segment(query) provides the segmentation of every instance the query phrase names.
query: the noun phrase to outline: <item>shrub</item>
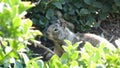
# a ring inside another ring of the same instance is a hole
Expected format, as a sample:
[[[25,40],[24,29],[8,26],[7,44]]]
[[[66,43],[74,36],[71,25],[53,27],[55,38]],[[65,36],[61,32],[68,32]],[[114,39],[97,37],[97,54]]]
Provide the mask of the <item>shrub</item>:
[[[28,54],[26,53],[29,53],[29,49],[27,48],[28,42],[29,44],[28,40],[35,41],[34,38],[34,37],[38,35],[43,35],[37,30],[35,30],[31,29],[32,25],[32,21],[29,19],[22,19],[23,15],[24,17],[25,10],[30,9],[28,8],[32,7],[31,3],[29,2],[24,2],[20,0],[13,0],[15,1],[8,0],[4,0],[0,1],[0,67],[9,68],[7,67],[14,68],[12,67],[17,68],[21,68],[28,67],[30,66],[36,68],[40,68],[36,66],[39,64],[36,61],[35,63],[36,59],[40,59],[38,58],[30,58]]]
[[[82,49],[80,50],[82,51],[78,51],[77,48],[79,46],[79,42],[74,44],[75,45],[70,44],[72,43],[66,40],[65,42],[69,45],[67,46],[63,46],[63,47],[65,51],[65,52],[60,58],[56,55],[53,56],[50,60],[49,62],[48,60],[48,66],[51,68],[110,68],[110,67],[114,68],[118,68],[120,67],[119,63],[120,65],[120,49],[115,49],[117,50],[112,51],[107,48],[103,47],[105,46],[104,43],[102,43],[99,45],[97,46],[99,47],[94,47],[88,42],[86,42],[86,43]],[[47,66],[46,68],[48,68]]]
[[[64,19],[70,22],[74,23],[74,26],[75,24],[77,30],[83,30],[83,31],[88,29],[92,27],[98,27],[100,23],[99,22],[99,21],[106,20],[106,18],[108,18],[113,17],[113,18],[119,15],[120,11],[120,0],[41,0],[38,4],[37,2],[37,6],[33,8],[28,11],[29,12],[27,16],[27,17],[31,18],[35,26],[42,30],[43,30],[43,33],[47,27],[50,24],[48,23],[53,23],[57,18],[57,17],[54,12],[55,11],[57,10],[62,12],[63,16]],[[40,0],[35,0],[36,2]]]
[[[100,46],[96,47],[93,47],[90,43],[86,43],[82,50],[81,51],[77,51],[77,48],[79,44],[79,42],[73,45],[68,41],[65,42],[69,45],[67,46],[63,46],[65,53],[60,57],[59,57],[56,55],[55,55],[47,62],[42,62],[44,61],[40,60],[40,57],[34,58],[33,58],[28,54],[30,50],[27,48],[27,44],[29,44],[29,40],[34,42],[35,41],[34,38],[36,35],[41,35],[41,33],[39,31],[31,29],[32,25],[32,21],[29,19],[22,19],[24,12],[32,6],[30,3],[31,2],[24,2],[20,0],[13,0],[15,1],[7,0],[3,0],[1,1],[0,2],[0,67],[9,68],[7,67],[14,68],[25,68],[23,67],[30,68],[72,68],[76,67],[77,68],[84,68],[88,67],[93,68],[97,67],[98,68],[102,68],[106,67],[107,68],[112,67],[119,68],[120,66],[120,50],[118,49],[117,49],[114,51],[112,51],[104,47],[104,44],[101,43]],[[88,15],[92,16],[91,12],[87,10],[89,9],[84,7],[86,6],[87,7],[92,4],[92,8],[93,7],[98,10],[101,7],[97,6],[96,8],[95,6],[96,3],[98,4],[100,5],[101,2],[100,0],[99,3],[96,2],[95,4],[93,4],[93,0],[86,0],[79,2],[81,1],[73,0],[75,1],[69,0],[59,0],[61,1],[56,0],[52,0],[46,1],[48,0],[42,0],[39,5],[39,8],[37,5],[37,9],[42,7],[44,9],[37,10],[39,11],[33,10],[37,12],[40,11],[40,14],[38,14],[38,19],[35,17],[34,19],[31,17],[35,25],[36,21],[39,21],[40,25],[44,25],[41,28],[45,27],[45,25],[47,25],[49,21],[52,22],[52,20],[56,19],[56,17],[54,15],[53,11],[57,9],[58,10],[62,11],[63,15],[63,17],[67,20],[78,22],[80,24],[85,23],[81,21],[83,20],[87,21],[86,16]],[[116,5],[113,7],[118,7],[119,10],[119,0],[115,0],[110,2],[105,1],[108,5]],[[109,11],[107,9],[105,13],[109,12],[110,13],[118,13],[119,11],[120,10],[114,11]],[[80,16],[77,12],[78,9],[81,14]],[[71,16],[75,16],[74,18],[70,18]],[[93,14],[93,18],[95,16],[96,18],[96,15]],[[82,19],[80,22],[79,18]],[[83,3],[84,4],[79,4],[79,3]],[[111,2],[115,2],[113,4]],[[83,13],[83,17],[81,16]],[[77,7],[72,7],[75,6]]]

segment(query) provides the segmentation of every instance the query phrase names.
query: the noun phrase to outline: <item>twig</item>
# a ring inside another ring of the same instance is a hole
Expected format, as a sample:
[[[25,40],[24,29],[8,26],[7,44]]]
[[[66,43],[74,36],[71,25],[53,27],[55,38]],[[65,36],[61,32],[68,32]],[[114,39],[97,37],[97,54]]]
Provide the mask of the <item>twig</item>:
[[[36,44],[40,47],[44,49],[54,55],[55,53],[51,50],[43,45],[38,41],[35,41]]]
[[[37,0],[39,1],[34,3],[36,5],[38,5],[41,1],[41,0]]]
[[[55,53],[51,50],[43,45],[39,44],[38,46],[42,48],[43,48],[49,52],[54,55]]]
[[[108,32],[99,26],[99,27],[103,32],[104,33],[108,35]]]
[[[109,33],[100,26],[99,27],[103,32],[103,33],[107,34]],[[98,20],[98,24],[101,25],[102,21],[100,20]]]
[[[111,42],[113,40],[114,36],[114,34],[110,39],[109,41]]]

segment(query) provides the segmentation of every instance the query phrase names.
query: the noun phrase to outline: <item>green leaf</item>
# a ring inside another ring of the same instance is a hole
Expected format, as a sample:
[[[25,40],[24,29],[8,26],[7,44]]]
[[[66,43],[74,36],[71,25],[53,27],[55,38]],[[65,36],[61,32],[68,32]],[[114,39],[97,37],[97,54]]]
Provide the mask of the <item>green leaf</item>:
[[[62,47],[65,51],[65,52],[69,53],[70,51],[70,49],[66,46],[62,46]]]
[[[23,43],[19,43],[17,49],[18,51],[25,48],[25,45]],[[23,41],[25,40],[21,41],[21,42],[25,42]]]
[[[10,55],[10,56],[15,58],[19,58],[17,53],[16,50],[14,50],[8,54]]]
[[[18,58],[18,56],[17,52],[13,49],[11,47],[7,46],[5,49],[6,55],[5,57],[7,58],[11,57]]]
[[[10,9],[12,9],[11,16],[13,18],[17,16],[19,12],[18,13],[19,9],[18,11],[18,6],[14,6]]]
[[[12,6],[14,6],[20,3],[22,1],[20,0],[13,0],[15,1],[8,0],[9,4]]]
[[[32,25],[32,21],[29,19],[24,19],[24,21],[23,19],[21,23],[22,27],[22,31],[20,31],[24,34],[27,33],[30,28]]]
[[[38,25],[38,21],[39,22],[36,18],[33,18],[31,19],[34,25]]]
[[[64,64],[60,67],[63,68],[68,68],[70,67],[66,64]]]
[[[78,10],[79,8],[84,7],[83,3],[79,2],[73,4],[78,8],[78,9],[75,10]]]
[[[73,60],[76,60],[78,58],[79,52],[78,51],[74,51],[70,58]]]
[[[3,0],[3,2],[7,3],[11,6],[13,7],[14,6],[20,3],[22,1],[20,0],[13,0],[15,1],[7,0]]]
[[[8,23],[11,19],[11,9],[9,5],[8,4],[4,4],[4,3],[0,5],[0,8],[2,5],[2,8],[0,10],[1,14],[0,12],[1,16],[0,15],[1,19],[0,17],[1,21],[2,19],[2,23],[6,23],[5,22]],[[8,22],[6,22],[6,21],[7,21]]]
[[[70,8],[68,14],[73,15],[75,15],[75,10],[72,8]]]
[[[15,61],[14,68],[23,68],[22,63],[21,63],[17,61]]]
[[[20,53],[20,54],[23,58],[26,65],[27,65],[29,61],[29,56],[28,58],[27,54],[23,53]]]
[[[94,17],[90,16],[88,16],[87,19],[86,25],[90,26],[91,27],[97,27],[98,25]]]
[[[107,14],[105,13],[99,13],[99,17],[101,20],[105,20],[107,18]]]
[[[48,9],[46,13],[46,18],[50,20],[53,15],[54,17],[54,11],[52,9]]]
[[[19,5],[19,14],[20,14],[24,11],[25,11],[30,8],[34,6],[35,5],[31,4],[31,2],[20,2]]]
[[[84,1],[86,4],[91,5],[93,1],[94,3],[94,0],[84,0]]]
[[[39,66],[39,68],[44,68],[44,62],[42,60],[38,60],[40,61],[37,61],[37,63]]]
[[[79,68],[78,63],[77,61],[72,61],[70,64],[70,68]]]
[[[92,52],[90,59],[95,63],[97,63],[99,59],[100,61],[101,59],[101,55],[98,50],[93,49],[96,51],[94,52],[93,50],[93,54]]]
[[[112,6],[108,4],[104,4],[106,5],[103,5],[102,12],[105,13],[103,12],[107,12],[111,11],[111,8]]]
[[[32,61],[30,65],[32,64],[32,68],[40,68],[37,63],[38,62]]]
[[[91,13],[88,11],[88,9],[83,8],[80,10],[80,14],[84,15],[89,14]]]
[[[74,49],[77,49],[80,44],[81,43],[83,42],[75,42],[77,43],[73,44]]]
[[[106,66],[102,64],[98,64],[97,63],[96,68],[106,68]]]
[[[92,52],[93,48],[94,47],[90,44],[92,43],[87,42],[86,41],[84,46],[87,53],[88,52]]]
[[[68,60],[68,58],[69,58],[67,53],[63,53],[63,55],[61,57],[61,63],[63,64],[67,64]]]
[[[55,7],[59,8],[57,9],[62,9],[62,4],[60,2],[56,2],[52,4],[56,6]]]
[[[0,8],[1,6],[0,13],[0,15],[3,11],[5,3],[0,3]]]
[[[98,8],[102,8],[102,3],[100,2],[93,2],[92,6]]]
[[[114,0],[115,4],[120,7],[120,0]]]
[[[71,44],[73,43],[68,40],[64,40],[64,42],[68,45],[73,45]]]
[[[3,60],[5,55],[1,48],[1,45],[0,48],[0,64],[2,59]]]
[[[49,62],[49,64],[50,68],[59,68],[63,65],[62,64],[59,60],[59,57],[57,55],[53,55]]]
[[[12,28],[17,29],[20,25],[21,19],[19,17],[15,17],[12,22]]]

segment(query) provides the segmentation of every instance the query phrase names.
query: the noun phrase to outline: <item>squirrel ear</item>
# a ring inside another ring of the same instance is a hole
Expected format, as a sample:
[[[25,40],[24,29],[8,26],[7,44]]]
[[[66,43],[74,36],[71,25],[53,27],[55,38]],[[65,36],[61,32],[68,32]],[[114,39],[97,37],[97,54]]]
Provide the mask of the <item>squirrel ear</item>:
[[[65,28],[65,26],[66,26],[64,22],[62,22],[59,20],[57,20],[57,23],[61,26]]]
[[[63,24],[59,21],[61,20],[57,20],[57,23],[61,25],[60,26]]]

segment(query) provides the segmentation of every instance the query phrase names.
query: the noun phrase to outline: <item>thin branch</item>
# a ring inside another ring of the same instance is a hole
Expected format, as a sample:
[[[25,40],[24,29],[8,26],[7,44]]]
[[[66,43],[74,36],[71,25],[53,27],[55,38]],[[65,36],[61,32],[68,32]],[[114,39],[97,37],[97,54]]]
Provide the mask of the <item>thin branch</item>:
[[[114,34],[110,39],[109,41],[111,42],[113,40],[114,36]]]
[[[55,53],[51,50],[43,45],[38,41],[35,41],[35,45],[36,44],[40,47],[44,49],[50,53],[54,55]]]

